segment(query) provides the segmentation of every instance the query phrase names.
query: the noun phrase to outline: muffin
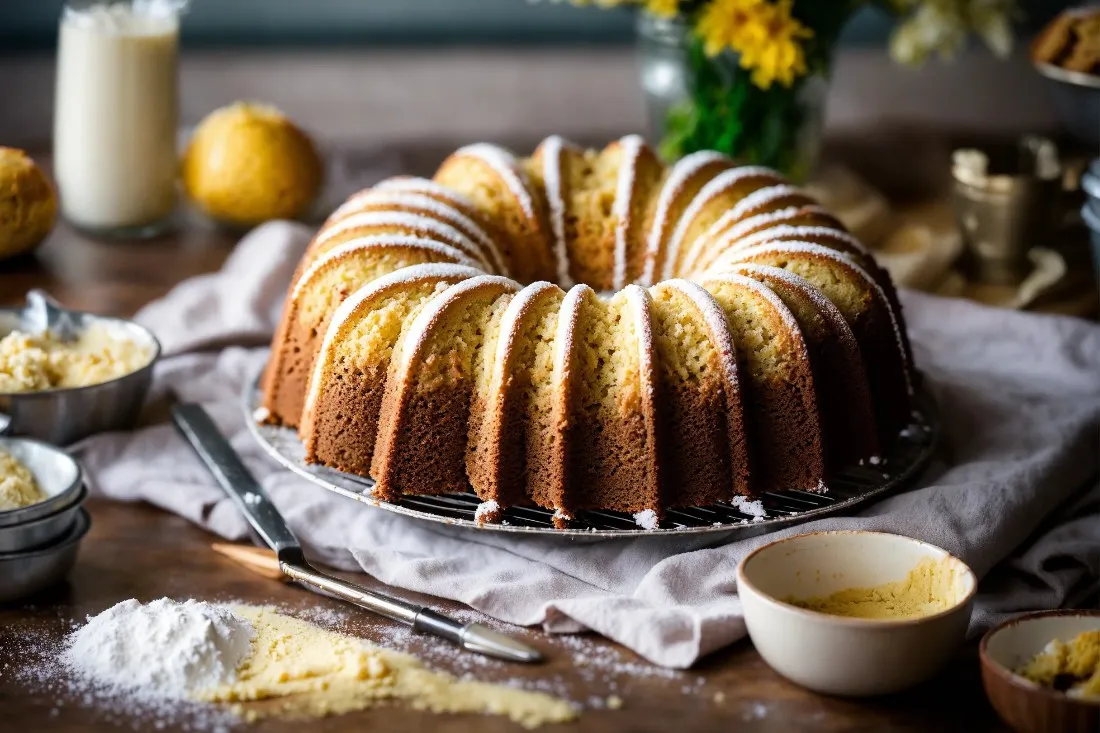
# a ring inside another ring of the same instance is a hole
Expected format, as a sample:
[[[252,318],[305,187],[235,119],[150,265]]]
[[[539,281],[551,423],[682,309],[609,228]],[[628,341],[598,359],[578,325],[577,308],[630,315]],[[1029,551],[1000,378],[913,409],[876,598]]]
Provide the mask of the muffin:
[[[42,171],[24,151],[12,148],[0,147],[0,259],[16,256],[32,250],[43,241],[52,228],[57,209],[57,196]]]

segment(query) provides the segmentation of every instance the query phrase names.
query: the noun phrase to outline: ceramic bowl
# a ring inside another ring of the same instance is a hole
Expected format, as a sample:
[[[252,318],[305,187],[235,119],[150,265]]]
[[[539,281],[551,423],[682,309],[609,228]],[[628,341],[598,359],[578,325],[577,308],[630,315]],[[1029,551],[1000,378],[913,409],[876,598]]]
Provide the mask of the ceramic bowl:
[[[106,382],[87,386],[5,394],[0,392],[0,433],[34,438],[56,445],[66,445],[98,432],[130,429],[136,423],[152,382],[153,368],[160,354],[159,342],[151,332],[134,322],[61,308],[42,291],[31,291],[28,295],[28,305],[23,308],[0,308],[0,338],[17,329],[39,333],[61,320],[78,332],[93,325],[99,326],[121,339],[132,341],[148,350],[150,360],[139,369]]]
[[[858,531],[806,533],[775,541],[750,553],[737,568],[738,588],[749,635],[762,658],[777,672],[797,684],[822,693],[846,696],[869,696],[896,692],[928,679],[950,658],[965,636],[977,582],[969,568],[941,548],[900,535]],[[915,619],[856,619],[810,611],[787,603],[782,599],[826,596],[846,588],[875,586],[903,579],[924,558],[945,559],[958,565],[958,580],[954,589],[955,604],[942,612]]]
[[[76,461],[70,455],[55,447],[38,441],[22,438],[0,438],[0,450],[13,456],[30,470],[43,493],[47,496],[45,500],[29,506],[16,509],[0,510],[0,533],[6,527],[31,523],[79,503],[83,488],[81,469]]]
[[[1026,614],[1009,620],[995,627],[985,634],[980,645],[980,656],[983,684],[990,702],[1004,721],[1019,733],[1095,733],[1100,730],[1100,700],[1088,700],[1071,697],[1062,692],[1043,687],[1013,673],[1041,651],[1053,639],[1068,641],[1083,631],[1100,629],[1100,610],[1065,610]]]

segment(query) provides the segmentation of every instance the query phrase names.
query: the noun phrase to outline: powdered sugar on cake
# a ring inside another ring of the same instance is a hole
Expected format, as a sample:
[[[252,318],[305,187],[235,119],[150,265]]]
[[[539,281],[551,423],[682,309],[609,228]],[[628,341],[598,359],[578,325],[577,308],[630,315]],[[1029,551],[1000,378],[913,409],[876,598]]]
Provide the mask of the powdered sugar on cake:
[[[726,170],[708,182],[693,199],[681,217],[669,241],[668,252],[664,264],[663,278],[667,279],[673,277],[679,253],[688,230],[702,209],[715,198],[745,179],[756,176],[764,176],[777,177],[773,170],[757,166],[744,166]]]
[[[556,134],[545,139],[541,145],[544,185],[547,197],[552,232],[554,239],[553,246],[557,272],[557,282],[563,288],[568,289],[573,283],[569,270],[569,258],[566,240],[565,225],[565,205],[563,196],[562,163],[563,150],[567,147],[573,151],[573,146]]]
[[[377,235],[358,238],[340,244],[313,262],[299,279],[291,293],[291,300],[296,299],[309,282],[321,272],[350,253],[375,248],[411,248],[434,252],[452,261],[456,264],[476,268],[479,263],[453,247],[425,238],[409,235]]]
[[[359,200],[349,212],[358,215],[364,205],[370,205],[374,211],[397,211],[424,215],[453,227],[478,244],[483,252],[489,256],[495,269],[499,272],[504,272],[505,265],[494,242],[479,224],[467,216],[454,206],[422,193],[382,190],[377,190]],[[337,217],[348,204],[345,204],[333,214],[333,218]]]
[[[407,230],[421,236],[428,234],[438,237],[445,242],[475,258],[486,268],[490,268],[491,264],[483,249],[465,234],[454,227],[429,216],[408,212],[379,210],[356,214],[342,220],[318,234],[314,244],[320,246],[342,233],[361,228],[386,227],[395,227]]]
[[[688,181],[706,166],[722,162],[733,164],[725,155],[712,151],[700,151],[686,156],[675,163],[665,183],[661,189],[655,211],[654,219],[648,239],[647,255],[643,280],[647,284],[653,284],[656,275],[657,261],[661,253],[660,247],[669,223],[669,214],[672,204],[681,194]]]
[[[619,144],[623,147],[622,160],[618,172],[615,201],[613,203],[612,212],[616,222],[614,259],[613,286],[616,290],[623,288],[627,280],[628,241],[627,237],[630,226],[634,198],[638,159],[643,150],[644,142],[638,135],[629,135],[620,139]]]
[[[501,147],[487,143],[478,143],[458,149],[455,154],[475,157],[481,160],[491,167],[506,185],[518,202],[527,217],[532,221],[537,221],[537,213],[526,177],[512,153]]]

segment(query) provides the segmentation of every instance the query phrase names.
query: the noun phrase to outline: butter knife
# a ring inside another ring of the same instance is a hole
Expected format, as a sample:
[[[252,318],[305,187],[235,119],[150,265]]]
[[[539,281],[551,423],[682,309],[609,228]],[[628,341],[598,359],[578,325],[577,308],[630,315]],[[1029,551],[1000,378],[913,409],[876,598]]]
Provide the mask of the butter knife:
[[[198,404],[181,404],[173,407],[173,422],[258,534],[275,551],[280,570],[291,579],[391,619],[408,624],[415,630],[443,638],[466,650],[505,660],[519,662],[537,662],[543,659],[540,652],[527,644],[477,623],[463,624],[435,611],[361,587],[318,571],[307,562],[299,542],[263,488],[246,468],[233,448],[217,429],[207,412]]]

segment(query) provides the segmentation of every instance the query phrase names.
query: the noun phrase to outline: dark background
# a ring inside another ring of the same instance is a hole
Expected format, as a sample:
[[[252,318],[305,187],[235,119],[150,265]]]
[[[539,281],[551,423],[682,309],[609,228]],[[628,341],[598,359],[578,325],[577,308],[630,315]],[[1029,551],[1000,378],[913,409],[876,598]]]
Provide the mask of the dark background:
[[[350,46],[466,44],[627,44],[633,40],[632,12],[623,9],[603,10],[593,7],[575,7],[566,2],[518,0],[195,0],[182,27],[183,44],[194,47],[243,46]],[[0,53],[52,48],[56,41],[57,22],[64,0],[0,0]],[[849,24],[842,41],[847,45],[882,44],[889,32],[893,19],[877,8],[866,8]],[[1051,0],[1029,0],[1023,3],[1022,31],[1025,36],[1070,3]]]

